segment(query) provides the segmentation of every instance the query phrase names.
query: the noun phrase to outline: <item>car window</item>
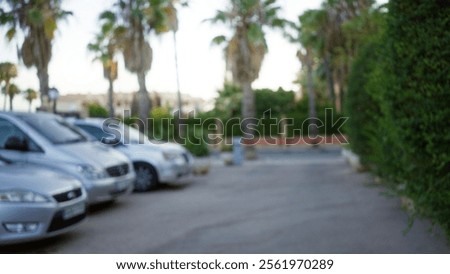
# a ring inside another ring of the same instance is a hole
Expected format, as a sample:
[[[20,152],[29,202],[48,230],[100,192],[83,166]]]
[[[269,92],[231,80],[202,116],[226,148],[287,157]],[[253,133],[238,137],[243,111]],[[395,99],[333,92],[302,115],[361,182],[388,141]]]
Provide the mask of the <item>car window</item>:
[[[143,144],[147,142],[148,142],[147,137],[142,133],[138,130],[130,126],[120,123],[122,124],[109,124],[106,130],[111,130],[111,134],[113,134],[113,130],[120,132],[122,139],[125,144]]]
[[[15,125],[9,121],[4,119],[0,119],[0,149],[6,149],[5,147],[6,143],[11,137],[15,137],[20,140],[26,140],[28,144],[28,151],[33,151],[37,152],[42,151],[38,145],[32,140],[21,130]]]
[[[104,138],[110,140],[114,140],[114,136],[111,134],[105,132],[100,128],[94,126],[86,125],[76,124],[76,126],[87,132],[89,134],[96,138],[96,139],[100,141]]]
[[[71,143],[84,142],[88,141],[86,137],[77,129],[69,124],[61,118],[57,117],[47,116],[28,115],[19,117],[25,121],[25,122],[53,144],[66,144]]]

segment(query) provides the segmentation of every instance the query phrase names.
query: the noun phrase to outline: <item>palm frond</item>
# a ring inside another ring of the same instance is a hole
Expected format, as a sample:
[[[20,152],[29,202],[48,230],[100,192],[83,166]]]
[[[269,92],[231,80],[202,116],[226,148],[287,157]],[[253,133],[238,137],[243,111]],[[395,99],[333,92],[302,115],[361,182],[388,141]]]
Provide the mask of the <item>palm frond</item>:
[[[99,19],[100,20],[105,20],[109,22],[116,22],[116,15],[111,11],[108,10],[104,11],[100,14]]]
[[[212,40],[212,44],[217,45],[221,45],[226,42],[227,42],[227,40],[226,36],[222,35],[221,35],[214,37]]]
[[[253,44],[263,44],[264,42],[264,37],[265,35],[260,24],[251,23],[248,28],[247,37],[250,43]]]
[[[8,40],[9,41],[13,41],[11,40],[15,37],[16,33],[16,29],[14,27],[10,28],[6,33],[6,36]]]
[[[226,11],[217,10],[215,16],[211,18],[203,20],[203,22],[221,23],[227,23],[228,20],[229,22],[232,17],[231,13]]]

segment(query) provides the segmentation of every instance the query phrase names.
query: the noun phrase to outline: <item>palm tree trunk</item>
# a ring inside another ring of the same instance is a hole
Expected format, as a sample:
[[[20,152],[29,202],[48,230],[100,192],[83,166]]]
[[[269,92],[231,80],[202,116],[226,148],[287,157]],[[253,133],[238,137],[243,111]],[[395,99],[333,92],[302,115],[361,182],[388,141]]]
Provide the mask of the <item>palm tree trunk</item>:
[[[49,80],[48,69],[43,67],[41,68],[38,67],[38,70],[37,75],[39,79],[40,92],[41,102],[41,108],[46,111],[50,111],[51,109],[51,104],[50,100],[48,96],[49,84]]]
[[[329,54],[327,54],[327,55],[324,59],[324,67],[326,75],[328,90],[328,94],[330,102],[335,106],[335,96],[334,81],[332,71]]]
[[[115,114],[114,109],[114,104],[113,91],[114,93],[113,86],[113,80],[110,76],[108,79],[109,83],[108,98],[108,102],[109,116],[110,118],[114,118]]]
[[[184,129],[180,124],[180,118],[183,116],[182,103],[179,75],[178,58],[177,42],[176,35],[176,31],[173,31],[174,54],[175,68],[176,72],[176,76],[178,107],[178,115],[175,115],[174,119],[175,123],[175,138],[176,138],[180,141],[184,138],[185,134]]]
[[[175,63],[176,75],[177,92],[178,102],[178,108],[181,116],[182,113],[182,103],[180,87],[179,75],[178,60],[177,42],[176,35],[176,31],[173,31],[174,52]]]
[[[148,119],[151,109],[151,100],[147,90],[145,81],[146,75],[147,74],[143,71],[137,73],[137,75],[139,86],[139,90],[134,99],[133,106],[137,108],[137,109],[133,111],[134,114],[138,116],[139,119],[143,122],[144,128],[139,128],[139,130],[145,134],[148,129]]]
[[[313,60],[312,54],[310,49],[306,49],[306,54],[305,54],[298,50],[297,56],[302,63],[302,67],[305,66],[307,73],[307,84],[308,102],[309,126],[308,137],[316,138],[318,134],[317,127],[317,121],[316,104],[314,88],[313,69]]]
[[[334,103],[336,111],[341,114],[341,110],[340,97],[342,87],[341,82],[340,72],[340,68],[338,66],[334,72],[334,79],[336,80],[334,85],[335,87],[335,99]]]
[[[350,66],[349,62],[347,62],[343,64],[342,79],[342,86],[339,101],[340,99],[341,111],[341,112],[343,111],[345,95],[347,88],[346,79],[347,79]],[[350,57],[349,59],[351,59]]]
[[[243,119],[252,118],[256,117],[255,116],[255,98],[254,93],[252,89],[251,82],[243,82],[245,83],[241,83],[241,87],[243,95],[242,102],[242,113]],[[247,132],[251,133],[250,131]]]
[[[6,111],[7,98],[9,91],[9,87],[10,85],[9,80],[6,80],[5,83],[4,98],[4,99],[3,111]]]
[[[313,70],[313,64],[312,55],[308,49],[307,51],[306,57],[307,75],[307,79],[308,101],[309,123],[309,129],[308,136],[309,136],[315,139],[317,137],[318,133],[316,119],[317,119],[316,106],[314,87]]]
[[[13,109],[13,102],[14,96],[10,95],[9,98],[10,110],[12,113]]]
[[[249,125],[252,123],[250,119],[256,117],[255,108],[255,99],[250,80],[245,82],[241,83],[241,87],[243,95],[242,102],[242,116],[243,120],[242,123],[243,135],[245,139],[254,138],[254,129]],[[256,159],[256,154],[254,145],[246,145],[245,148],[245,158],[249,160]]]

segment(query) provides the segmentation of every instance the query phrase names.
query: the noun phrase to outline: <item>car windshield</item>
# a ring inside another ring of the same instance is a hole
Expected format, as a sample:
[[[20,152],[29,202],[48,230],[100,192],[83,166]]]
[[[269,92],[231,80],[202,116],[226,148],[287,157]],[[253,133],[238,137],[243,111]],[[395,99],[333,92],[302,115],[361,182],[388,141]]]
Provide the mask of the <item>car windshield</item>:
[[[49,141],[54,144],[66,144],[73,143],[84,142],[88,141],[87,138],[74,127],[73,127],[62,119],[56,116],[47,116],[29,115],[19,117],[23,120],[30,126],[37,131]]]

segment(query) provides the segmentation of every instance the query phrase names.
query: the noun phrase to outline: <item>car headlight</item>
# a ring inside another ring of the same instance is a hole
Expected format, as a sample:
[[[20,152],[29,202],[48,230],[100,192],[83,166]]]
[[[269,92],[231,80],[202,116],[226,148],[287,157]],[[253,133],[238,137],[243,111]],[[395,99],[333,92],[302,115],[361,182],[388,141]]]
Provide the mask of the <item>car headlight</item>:
[[[0,202],[4,202],[25,203],[40,203],[49,202],[50,200],[44,196],[40,194],[31,191],[25,190],[9,190],[5,191],[0,191]]]
[[[163,151],[163,156],[165,160],[174,160],[179,157],[179,154],[177,153],[165,151],[164,153]]]
[[[79,165],[78,167],[78,171],[86,178],[90,180],[94,180],[106,178],[108,177],[106,171],[99,169],[97,169],[89,165]]]

